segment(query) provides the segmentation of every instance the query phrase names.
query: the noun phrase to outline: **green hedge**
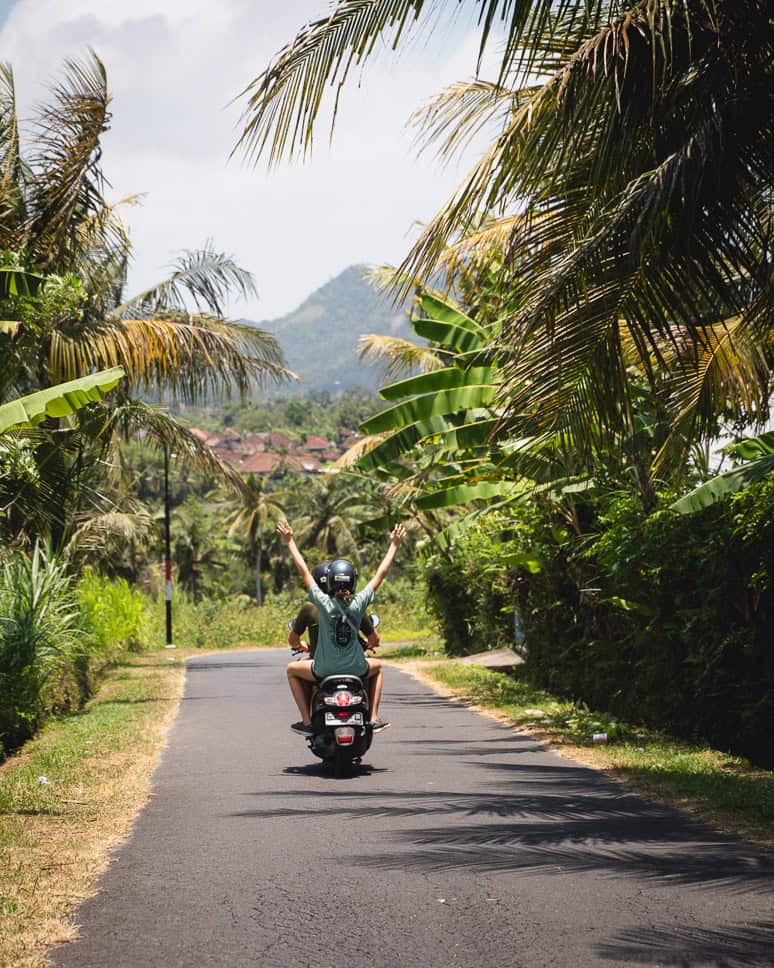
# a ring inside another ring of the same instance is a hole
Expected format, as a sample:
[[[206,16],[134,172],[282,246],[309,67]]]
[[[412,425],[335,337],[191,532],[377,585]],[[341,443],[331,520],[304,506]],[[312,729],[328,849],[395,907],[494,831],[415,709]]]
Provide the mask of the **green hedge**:
[[[0,758],[17,748],[52,715],[78,710],[93,693],[102,671],[128,648],[141,649],[146,632],[147,617],[144,597],[124,581],[111,581],[88,571],[76,582],[59,558],[36,547],[30,556],[19,552],[7,556],[0,569]]]
[[[664,509],[645,518],[632,499],[623,496],[607,504],[582,509],[592,533],[577,538],[549,508],[526,507],[511,524],[512,539],[498,546],[478,532],[462,542],[453,562],[429,563],[429,584],[437,612],[445,615],[452,652],[474,651],[509,639],[512,608],[520,606],[527,635],[529,674],[535,683],[626,718],[692,738],[700,738],[766,766],[774,766],[774,476],[723,502],[688,517]],[[508,565],[527,555],[535,562],[533,569]],[[504,522],[499,518],[489,522],[489,534],[496,533]]]

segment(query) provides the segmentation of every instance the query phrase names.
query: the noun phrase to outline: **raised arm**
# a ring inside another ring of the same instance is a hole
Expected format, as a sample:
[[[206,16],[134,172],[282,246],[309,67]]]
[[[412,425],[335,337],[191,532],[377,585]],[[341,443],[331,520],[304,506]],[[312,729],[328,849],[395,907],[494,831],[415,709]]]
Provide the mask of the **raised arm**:
[[[402,524],[398,524],[392,530],[390,537],[390,543],[387,551],[375,574],[370,583],[375,592],[383,581],[387,574],[396,554],[398,548],[405,537],[405,529]]]
[[[304,559],[296,545],[294,538],[294,532],[287,520],[283,519],[277,525],[277,532],[287,546],[296,567],[304,585],[307,590],[315,583],[311,573],[308,568]]]

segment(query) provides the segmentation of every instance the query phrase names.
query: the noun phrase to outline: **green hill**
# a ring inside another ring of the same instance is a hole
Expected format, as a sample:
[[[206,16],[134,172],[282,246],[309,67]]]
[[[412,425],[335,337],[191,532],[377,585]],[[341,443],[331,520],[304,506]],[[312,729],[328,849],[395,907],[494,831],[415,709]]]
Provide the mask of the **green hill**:
[[[365,266],[355,265],[350,267],[314,292],[294,311],[281,318],[262,322],[257,325],[275,334],[280,341],[288,366],[302,378],[303,382],[296,385],[296,390],[318,389],[333,392],[355,387],[375,390],[381,383],[379,366],[362,364],[358,359],[358,339],[363,334],[373,333],[411,338],[406,311],[395,307],[388,298],[374,290],[364,278]]]

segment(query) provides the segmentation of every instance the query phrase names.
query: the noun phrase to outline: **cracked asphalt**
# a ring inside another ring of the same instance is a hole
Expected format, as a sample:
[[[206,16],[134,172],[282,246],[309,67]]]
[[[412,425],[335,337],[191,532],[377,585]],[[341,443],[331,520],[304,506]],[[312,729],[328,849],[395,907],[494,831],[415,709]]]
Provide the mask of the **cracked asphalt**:
[[[337,780],[325,774],[289,725],[295,717],[284,674],[286,650],[209,655],[189,662],[186,692],[155,779],[152,798],[99,883],[99,893],[80,908],[81,939],[52,952],[58,968],[244,968],[362,968],[521,968],[635,965],[726,966],[774,965],[774,854],[713,831],[671,809],[642,801],[600,774],[544,750],[533,739],[441,697],[396,669],[387,669],[383,713],[394,726],[377,737],[362,769],[351,778]]]

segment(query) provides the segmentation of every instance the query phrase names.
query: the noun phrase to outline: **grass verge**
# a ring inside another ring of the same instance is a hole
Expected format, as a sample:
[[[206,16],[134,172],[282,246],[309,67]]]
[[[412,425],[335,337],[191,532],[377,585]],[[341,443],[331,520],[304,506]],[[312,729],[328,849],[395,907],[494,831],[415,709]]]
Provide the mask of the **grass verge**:
[[[774,845],[774,773],[751,766],[746,760],[703,746],[686,743],[657,732],[637,727],[532,687],[522,675],[507,675],[478,667],[462,666],[451,661],[440,664],[411,664],[410,672],[441,687],[443,691],[518,726],[528,728],[536,737],[566,755],[609,773],[639,793],[685,809],[716,827],[764,844]],[[603,744],[594,743],[593,736],[605,732],[608,741]]]
[[[136,813],[148,797],[151,774],[182,694],[186,650],[171,656],[166,651],[130,657],[110,672],[96,697],[79,713],[50,721],[20,752],[0,767],[0,964],[20,968],[44,968],[47,947],[73,938],[76,930],[70,918],[75,907],[92,892],[95,879],[107,863],[108,852],[126,838]]]

